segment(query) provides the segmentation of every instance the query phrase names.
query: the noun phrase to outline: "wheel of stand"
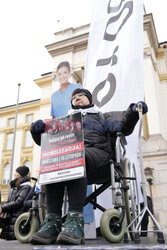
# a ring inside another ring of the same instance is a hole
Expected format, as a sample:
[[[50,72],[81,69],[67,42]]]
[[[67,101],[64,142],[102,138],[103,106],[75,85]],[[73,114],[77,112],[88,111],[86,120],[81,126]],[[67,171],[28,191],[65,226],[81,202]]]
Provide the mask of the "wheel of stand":
[[[110,242],[117,243],[121,241],[123,239],[126,227],[126,220],[124,219],[121,225],[118,224],[120,217],[121,214],[119,210],[112,208],[107,210],[103,213],[103,214],[100,221],[100,229],[103,236],[106,240]]]
[[[25,213],[24,213],[19,216],[15,223],[14,230],[15,235],[16,239],[22,243],[26,243],[29,242],[29,239],[32,234],[32,233],[37,232],[39,228],[39,224],[38,220],[36,216],[32,216],[30,223],[28,223],[26,227],[23,228],[24,223],[25,224],[29,217],[29,212]]]
[[[125,185],[123,186],[128,186],[129,188],[129,190],[125,190],[124,195],[125,203],[126,215],[127,219],[127,223],[128,225],[137,217],[140,212],[140,208],[138,196],[137,187],[137,180],[131,180],[125,179],[123,184]],[[131,177],[136,178],[136,175],[135,166],[130,164],[129,160],[126,158],[124,162],[124,164],[123,173],[124,177]],[[129,229],[129,231],[133,231],[134,228],[137,224],[137,219]],[[135,235],[133,232],[129,232],[130,236],[133,241],[135,240]]]

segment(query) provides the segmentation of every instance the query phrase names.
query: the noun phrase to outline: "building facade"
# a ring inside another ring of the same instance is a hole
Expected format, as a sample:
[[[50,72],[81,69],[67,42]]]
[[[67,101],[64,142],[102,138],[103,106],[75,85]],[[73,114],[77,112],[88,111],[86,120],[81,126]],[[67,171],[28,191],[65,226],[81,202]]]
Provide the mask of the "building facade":
[[[167,187],[167,129],[166,131],[167,123],[167,43],[163,43],[159,44],[156,33],[153,18],[151,14],[145,14],[144,19],[144,78],[145,100],[149,108],[148,114],[144,116],[143,139],[143,145],[144,167],[145,167],[148,181],[148,194],[153,196],[154,208],[155,215],[165,233],[167,233],[167,209],[166,205],[167,199],[167,195],[165,191]],[[55,42],[46,46],[48,53],[53,57],[54,68],[53,73],[43,74],[41,78],[34,80],[41,90],[41,99],[31,101],[19,104],[15,151],[13,172],[20,165],[25,164],[29,166],[31,171],[31,176],[38,177],[38,172],[40,161],[40,147],[33,142],[29,131],[31,123],[38,119],[46,119],[50,118],[50,114],[51,94],[60,87],[56,79],[56,74],[55,70],[58,64],[62,61],[69,61],[72,69],[71,76],[71,82],[82,84],[83,79],[89,31],[89,25],[85,25],[74,29],[75,28],[71,28],[55,33]],[[3,203],[7,198],[7,192],[10,173],[10,166],[12,151],[12,145],[14,128],[15,110],[15,105],[0,108],[0,177],[1,199]]]

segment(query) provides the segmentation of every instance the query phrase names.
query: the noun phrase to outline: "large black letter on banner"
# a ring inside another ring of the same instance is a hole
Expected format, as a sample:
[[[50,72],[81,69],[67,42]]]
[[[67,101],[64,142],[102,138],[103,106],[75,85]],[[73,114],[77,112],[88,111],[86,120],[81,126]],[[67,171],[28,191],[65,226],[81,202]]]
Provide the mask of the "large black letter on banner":
[[[115,48],[112,56],[108,58],[100,59],[97,61],[96,66],[102,66],[107,65],[112,61],[111,67],[112,66],[116,64],[117,64],[118,58],[115,54],[118,50],[119,46],[115,46],[117,47]]]
[[[113,41],[115,40],[117,35],[123,26],[132,14],[133,8],[133,2],[131,1],[127,2],[126,2],[123,8],[120,13],[116,16],[111,17],[108,21],[106,27],[103,39],[109,41]],[[129,11],[128,12],[126,16],[123,20],[121,24],[118,29],[117,33],[115,34],[111,34],[107,33],[107,29],[110,24],[115,22],[119,19],[123,12],[127,7]]]
[[[115,76],[111,73],[109,73],[107,79],[98,84],[93,91],[92,95],[93,97],[93,103],[99,107],[99,108],[103,106],[111,99],[115,92],[116,86],[116,80]],[[97,96],[99,92],[103,89],[106,83],[106,81],[109,81],[110,85],[110,88],[108,92],[103,98],[100,103],[99,100],[98,102]]]
[[[111,0],[110,0],[108,4],[107,11],[108,15],[110,13],[116,12],[121,8],[123,1],[124,1],[126,0],[121,0],[120,4],[118,6],[114,7],[110,7]]]

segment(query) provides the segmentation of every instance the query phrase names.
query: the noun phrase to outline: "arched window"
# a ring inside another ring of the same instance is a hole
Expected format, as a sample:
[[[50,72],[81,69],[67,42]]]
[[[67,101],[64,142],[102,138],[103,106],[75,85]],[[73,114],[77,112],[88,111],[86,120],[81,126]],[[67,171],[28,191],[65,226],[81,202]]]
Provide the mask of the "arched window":
[[[4,166],[3,171],[3,178],[2,183],[4,184],[8,184],[10,180],[10,171],[11,167],[10,169],[10,163],[8,163]]]

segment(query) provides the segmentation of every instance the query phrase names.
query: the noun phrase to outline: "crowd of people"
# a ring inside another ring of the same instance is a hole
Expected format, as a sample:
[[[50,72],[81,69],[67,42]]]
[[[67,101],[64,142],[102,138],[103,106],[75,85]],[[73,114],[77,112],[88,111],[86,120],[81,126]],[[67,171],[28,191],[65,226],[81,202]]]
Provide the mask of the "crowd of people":
[[[86,177],[72,180],[49,184],[46,185],[47,212],[45,220],[38,232],[32,234],[30,240],[30,244],[50,244],[54,242],[61,244],[84,244],[85,240],[84,235],[84,224],[83,209],[86,196],[87,185],[100,182],[104,180],[110,176],[109,160],[114,158],[114,153],[113,149],[116,141],[116,131],[110,131],[110,140],[108,140],[108,136],[106,132],[105,117],[93,103],[91,94],[87,89],[83,89],[81,85],[69,83],[70,70],[70,66],[68,62],[61,62],[57,68],[57,77],[60,84],[60,89],[53,94],[51,100],[51,115],[53,119],[69,114],[77,112],[81,112],[83,121],[84,137],[86,172]],[[21,166],[16,169],[15,179],[10,182],[12,190],[7,202],[0,207],[0,227],[2,227],[0,238],[9,240],[15,239],[13,227],[16,220],[20,214],[31,207],[31,199],[33,192],[30,183],[30,178],[28,177],[29,169],[25,166]],[[137,109],[137,103],[132,103],[124,113],[122,119],[118,121],[117,128],[127,136],[132,133],[135,126],[139,119]],[[32,137],[36,144],[41,145],[41,135],[45,130],[45,124],[43,120],[36,120],[31,126],[30,130]],[[65,188],[67,189],[69,203],[67,217],[62,229],[62,220],[61,222],[63,200]],[[143,101],[143,114],[147,113],[147,106]],[[90,123],[94,125],[90,127],[85,126]]]

